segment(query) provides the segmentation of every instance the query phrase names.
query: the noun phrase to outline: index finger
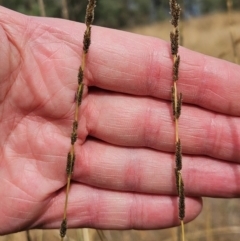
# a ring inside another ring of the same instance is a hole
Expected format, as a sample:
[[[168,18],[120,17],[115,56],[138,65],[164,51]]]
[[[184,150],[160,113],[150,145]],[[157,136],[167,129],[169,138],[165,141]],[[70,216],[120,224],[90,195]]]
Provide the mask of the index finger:
[[[85,74],[85,84],[116,92],[120,92],[135,95],[149,96],[169,100],[171,95],[172,75],[172,60],[169,43],[155,38],[142,36],[121,31],[103,28],[94,26],[92,32],[92,41],[91,50],[89,51],[87,68]],[[183,93],[185,103],[197,105],[203,108],[218,112],[235,116],[240,116],[240,98],[238,92],[240,88],[239,73],[240,67],[234,64],[197,53],[181,47],[179,51],[181,58],[179,82],[179,92]],[[45,18],[37,18],[31,17],[31,23],[35,22],[35,24],[27,25],[28,21],[22,21],[22,24],[29,28],[35,28],[37,23],[38,30],[42,28],[52,34],[56,31],[61,32],[64,39],[72,48],[75,48],[80,60],[83,34],[85,29],[83,24],[65,20]],[[11,25],[19,18],[11,16]],[[6,14],[8,10],[1,8],[1,12]]]
[[[169,100],[171,95],[172,77],[172,58],[170,50],[170,43],[161,40],[156,38],[143,36],[122,31],[110,29],[102,28],[94,26],[92,33],[92,43],[88,58],[88,65],[86,73],[87,83],[89,86],[93,86],[112,91],[136,95],[150,96],[167,100]],[[203,108],[214,111],[235,116],[240,116],[240,111],[239,96],[238,91],[240,88],[240,79],[238,74],[240,70],[240,66],[232,63],[211,57],[180,47],[180,51],[181,60],[178,87],[179,85],[179,92],[183,93],[185,103],[197,105]],[[73,27],[78,32],[77,36],[80,40],[83,33],[83,26],[79,24],[74,24]],[[65,26],[64,30],[71,34],[70,28],[71,22],[65,22]]]

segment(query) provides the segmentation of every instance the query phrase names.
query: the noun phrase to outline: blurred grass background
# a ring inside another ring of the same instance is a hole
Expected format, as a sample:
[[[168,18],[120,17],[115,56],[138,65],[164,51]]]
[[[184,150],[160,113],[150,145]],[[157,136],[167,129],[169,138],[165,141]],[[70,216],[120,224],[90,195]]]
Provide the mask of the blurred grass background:
[[[229,29],[229,16],[227,13],[226,0],[214,0],[190,1],[184,1],[184,20],[182,23],[183,45],[188,48],[208,55],[234,62],[233,51]],[[96,24],[109,27],[120,28],[132,32],[161,38],[169,42],[169,32],[171,27],[169,22],[168,7],[168,1],[130,0],[117,1],[105,0],[101,0],[98,4],[96,19]],[[204,204],[203,211],[197,219],[186,225],[187,240],[204,241],[236,241],[240,236],[240,203],[238,199],[220,199],[204,198]],[[121,240],[128,241],[132,240],[145,241],[178,241],[178,228],[171,228],[171,229],[148,231],[137,231],[133,230],[123,231],[104,231],[105,239],[100,237],[95,230],[90,230],[90,241],[112,240],[116,241]],[[23,232],[9,235],[1,236],[0,241],[11,241],[16,240],[23,241],[27,240],[36,241],[48,240],[52,241],[59,240],[59,230],[30,230],[27,237],[27,232]],[[7,7],[26,14],[33,15],[40,15],[39,4],[37,0],[0,0],[0,4]],[[68,13],[70,19],[83,22],[87,1],[73,0],[68,0]],[[231,13],[231,29],[234,38],[236,51],[239,59],[240,57],[240,12],[236,11]],[[63,17],[61,2],[60,0],[45,1],[46,16]],[[69,230],[66,240],[83,240],[80,228],[73,230]],[[233,1],[235,11],[240,8],[240,0]],[[155,5],[155,11],[152,9]]]
[[[207,15],[189,18],[181,23],[183,42],[183,46],[190,49],[204,54],[234,62],[234,58],[229,29],[229,16],[226,12],[224,13],[214,12]],[[126,29],[135,33],[157,37],[169,41],[169,34],[170,28],[169,21],[164,21],[162,22],[156,22],[150,25],[135,26],[137,27]],[[231,29],[233,33],[236,44],[236,48],[238,55],[238,59],[240,56],[240,12],[231,12]]]

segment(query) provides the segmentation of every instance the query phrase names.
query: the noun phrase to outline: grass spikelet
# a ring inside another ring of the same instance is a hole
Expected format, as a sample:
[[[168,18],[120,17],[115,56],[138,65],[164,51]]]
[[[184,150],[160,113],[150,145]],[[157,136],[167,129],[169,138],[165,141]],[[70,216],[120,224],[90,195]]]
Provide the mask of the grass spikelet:
[[[84,72],[86,64],[86,56],[88,52],[90,44],[91,44],[91,25],[93,21],[94,17],[94,11],[96,4],[96,0],[89,0],[86,12],[85,23],[86,24],[86,28],[83,39],[83,50],[81,66],[80,66],[78,74],[78,85],[76,95],[76,104],[74,118],[72,126],[72,132],[70,137],[71,143],[70,151],[68,153],[67,157],[66,172],[67,176],[66,195],[65,201],[63,218],[60,229],[60,235],[62,241],[66,235],[67,231],[67,214],[68,198],[70,187],[71,178],[74,170],[75,156],[75,143],[77,140],[78,120],[78,116],[79,106],[81,105],[84,86],[83,80],[84,78]]]
[[[180,57],[178,52],[179,46],[179,38],[180,34],[179,27],[179,22],[181,11],[180,5],[178,4],[176,0],[171,0],[169,1],[171,16],[172,16],[171,23],[174,28],[170,33],[171,48],[171,52],[173,59],[173,74],[172,72],[173,85],[171,91],[171,95],[173,111],[173,117],[175,124],[175,158],[176,166],[175,170],[176,182],[176,187],[178,195],[178,216],[181,223],[182,241],[186,240],[185,239],[184,222],[185,214],[185,202],[184,185],[181,173],[182,167],[182,151],[181,142],[179,136],[179,132],[178,121],[181,114],[182,100],[182,93],[178,94],[177,85],[177,80],[179,79],[179,75]]]
[[[179,76],[179,69],[180,61],[180,57],[178,54],[175,61],[174,60],[173,73],[173,80],[176,81],[178,80]]]
[[[231,0],[226,0],[226,2],[228,13],[228,17],[229,25],[232,25],[232,15],[231,17],[232,13],[233,1]]]
[[[176,150],[175,154],[176,158],[176,169],[177,171],[181,171],[182,167],[182,158],[181,143],[180,138],[176,144]]]
[[[180,170],[179,173],[179,178],[178,176],[179,182],[179,219],[182,220],[184,219],[185,215],[185,199],[184,188],[184,184],[182,178]]]
[[[177,120],[179,118],[181,114],[182,102],[182,93],[180,93],[177,99],[177,102],[176,115]]]
[[[60,231],[60,235],[61,237],[65,237],[67,229],[67,220],[65,219],[63,219],[61,224]]]

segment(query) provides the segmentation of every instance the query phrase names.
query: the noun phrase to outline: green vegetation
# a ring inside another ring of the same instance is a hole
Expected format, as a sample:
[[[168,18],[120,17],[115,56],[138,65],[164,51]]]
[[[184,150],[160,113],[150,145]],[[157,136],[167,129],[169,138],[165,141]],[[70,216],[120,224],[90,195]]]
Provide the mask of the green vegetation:
[[[132,26],[145,23],[145,24],[162,19],[169,18],[169,6],[167,0],[124,0],[120,1],[102,0],[97,4],[99,5],[96,11],[95,24],[115,28],[120,28]],[[226,0],[181,0],[183,6],[184,3],[184,10],[186,17],[193,15],[208,13],[214,11],[226,11]],[[30,15],[40,15],[40,12],[37,0],[0,0],[1,5],[19,12]],[[87,0],[83,1],[75,0],[68,0],[69,19],[77,21],[84,22],[85,11],[85,7],[87,3]],[[52,0],[50,1],[44,0],[47,17],[48,16],[62,18],[62,10],[61,1],[57,0]],[[240,9],[240,0],[233,0],[234,9]]]
[[[208,13],[213,11],[217,11],[221,10],[222,11],[227,11],[226,0],[204,0],[201,2],[205,3],[201,5],[201,11],[204,13]],[[232,0],[234,8],[235,9],[240,9],[240,1],[238,0]]]

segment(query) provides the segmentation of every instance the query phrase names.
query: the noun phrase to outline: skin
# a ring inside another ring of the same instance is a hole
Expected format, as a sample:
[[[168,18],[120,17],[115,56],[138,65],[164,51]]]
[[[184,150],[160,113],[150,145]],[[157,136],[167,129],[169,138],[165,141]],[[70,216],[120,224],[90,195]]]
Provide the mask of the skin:
[[[113,229],[150,229],[171,227],[179,224],[177,213],[177,201],[174,173],[174,128],[170,102],[172,79],[172,60],[169,49],[169,43],[157,39],[94,26],[92,30],[92,43],[89,51],[84,81],[86,85],[79,115],[78,139],[76,143],[76,161],[69,199],[68,216],[68,227],[89,227]],[[0,7],[0,162],[0,235],[32,228],[59,228],[62,219],[65,196],[66,175],[65,170],[75,105],[74,98],[77,85],[77,75],[82,53],[82,39],[85,28],[83,24],[57,19],[29,17]],[[183,151],[183,176],[186,194],[186,222],[193,220],[201,211],[201,196],[222,197],[240,197],[240,125],[239,66],[184,49],[180,47],[181,63],[180,67],[179,92],[183,93],[184,102],[179,127]]]

